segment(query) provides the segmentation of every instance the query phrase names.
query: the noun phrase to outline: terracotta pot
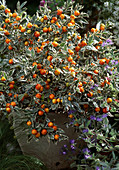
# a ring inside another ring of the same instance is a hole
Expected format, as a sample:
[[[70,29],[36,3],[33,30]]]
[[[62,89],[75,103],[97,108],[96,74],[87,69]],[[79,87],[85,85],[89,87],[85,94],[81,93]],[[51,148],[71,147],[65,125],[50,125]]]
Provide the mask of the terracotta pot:
[[[69,141],[71,139],[76,139],[77,137],[77,133],[75,133],[75,129],[71,127],[67,128],[65,126],[64,122],[67,122],[68,120],[67,115],[64,114],[48,113],[48,118],[51,120],[55,119],[55,122],[59,128],[62,128],[65,132],[65,133],[69,138],[69,140],[68,140],[62,141],[57,143],[57,145],[48,139],[47,135],[43,137],[37,142],[33,139],[29,142],[31,143],[27,143],[27,137],[26,133],[23,129],[22,125],[20,125],[21,121],[20,117],[18,116],[14,113],[14,122],[13,126],[15,127],[14,131],[17,138],[18,136],[18,142],[20,146],[23,153],[27,155],[31,155],[36,157],[42,161],[47,168],[53,170],[70,169],[70,167],[71,161],[67,160],[65,155],[60,154],[61,149],[64,144],[65,144],[69,145]],[[23,112],[22,115],[24,114]],[[82,142],[81,143],[82,145]]]

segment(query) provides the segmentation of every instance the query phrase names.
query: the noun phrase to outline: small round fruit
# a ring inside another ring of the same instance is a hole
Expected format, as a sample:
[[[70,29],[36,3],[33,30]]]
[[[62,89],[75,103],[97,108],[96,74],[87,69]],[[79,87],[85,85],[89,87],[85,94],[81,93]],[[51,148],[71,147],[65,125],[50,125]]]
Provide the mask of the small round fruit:
[[[57,99],[52,99],[52,103],[55,104],[57,103]]]
[[[27,125],[30,126],[31,126],[32,122],[31,124],[31,121],[27,121]]]
[[[41,86],[42,85],[38,84],[34,87],[38,90],[40,90]]]
[[[37,133],[37,130],[35,129],[33,129],[31,133],[34,135],[38,134]]]
[[[55,74],[56,76],[60,75],[60,71],[57,69],[56,71],[55,69]]]
[[[48,125],[49,127],[53,127],[54,123],[53,125],[53,122],[49,122]]]
[[[100,107],[96,107],[95,110],[97,112],[101,111],[100,110]]]
[[[34,136],[37,138],[41,137],[40,136],[40,133],[38,133]]]
[[[14,108],[16,106],[16,102],[11,102],[11,104]]]
[[[9,62],[9,64],[13,64],[13,59],[10,59]]]
[[[57,130],[57,126],[55,126],[51,127],[54,129],[55,132]]]
[[[59,135],[57,133],[54,137],[55,140],[59,140]]]
[[[54,99],[55,95],[54,94],[50,94],[49,97],[51,100]]]
[[[46,129],[42,129],[41,133],[42,135],[46,135],[47,134],[47,130]]]
[[[107,103],[111,103],[112,102],[112,98],[107,98]]]
[[[11,108],[9,107],[7,107],[6,110],[9,114],[11,112]]]
[[[38,113],[39,116],[41,116],[45,113],[44,112],[40,110]]]
[[[44,109],[47,114],[49,112],[49,108],[46,108]]]
[[[3,77],[2,76],[1,81],[6,81],[6,79],[7,78]]]

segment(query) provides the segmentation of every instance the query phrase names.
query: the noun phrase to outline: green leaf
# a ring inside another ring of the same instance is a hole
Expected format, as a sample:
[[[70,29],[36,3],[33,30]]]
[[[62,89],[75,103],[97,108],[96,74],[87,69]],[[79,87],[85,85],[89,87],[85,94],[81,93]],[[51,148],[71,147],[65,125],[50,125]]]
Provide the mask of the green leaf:
[[[4,50],[5,46],[4,42],[0,44],[0,52],[2,52]]]
[[[100,40],[100,38],[99,38],[95,35],[94,34],[94,39],[99,42]]]
[[[18,95],[18,100],[21,101],[21,100],[24,96],[24,94],[20,94],[22,95]]]
[[[91,36],[90,38],[89,36],[89,41],[88,42],[90,46],[93,42],[93,36]]]
[[[118,73],[119,71],[119,66],[117,69]]]
[[[64,50],[67,51],[67,45],[65,43],[64,48]]]
[[[21,9],[26,5],[27,1],[26,1],[22,3],[20,7]]]

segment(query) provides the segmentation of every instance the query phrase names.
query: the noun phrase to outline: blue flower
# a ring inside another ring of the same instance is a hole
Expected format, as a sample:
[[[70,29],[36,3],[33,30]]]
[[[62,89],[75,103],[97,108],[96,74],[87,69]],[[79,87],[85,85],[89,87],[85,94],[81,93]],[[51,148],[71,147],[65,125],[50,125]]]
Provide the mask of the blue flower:
[[[91,151],[87,148],[85,148],[82,150],[84,154],[85,152],[88,153]]]
[[[103,117],[101,118],[105,118],[109,115],[105,114],[101,116]]]
[[[97,117],[99,118],[95,119],[98,121],[102,121],[102,118]]]
[[[68,147],[66,146],[68,145],[64,145],[64,148]]]
[[[83,132],[84,133],[88,132],[88,129],[84,129]]]
[[[90,117],[91,120],[96,120],[96,116],[95,118],[92,114]]]
[[[84,155],[85,159],[87,159],[91,157],[91,155]]]
[[[71,149],[73,150],[77,149],[72,145],[71,144]]]
[[[100,166],[99,168],[97,165],[96,170],[100,170]]]
[[[71,141],[70,139],[70,144],[74,144],[75,142],[75,140],[73,138]]]
[[[66,152],[64,151],[61,153],[64,155],[66,155]]]
[[[102,47],[106,46],[107,44],[108,43],[104,42],[102,43]]]

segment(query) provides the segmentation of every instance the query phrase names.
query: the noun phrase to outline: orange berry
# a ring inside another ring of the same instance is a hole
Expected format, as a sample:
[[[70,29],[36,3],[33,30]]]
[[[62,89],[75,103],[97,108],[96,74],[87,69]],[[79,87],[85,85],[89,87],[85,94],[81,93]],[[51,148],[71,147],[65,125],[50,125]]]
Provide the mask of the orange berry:
[[[41,98],[41,94],[38,93],[34,96],[39,99]]]
[[[107,108],[103,108],[103,113],[107,113],[107,111],[108,113]]]
[[[7,44],[12,41],[10,39],[6,39],[5,41]]]
[[[48,32],[48,28],[46,27],[44,27],[43,30],[43,32]]]
[[[101,111],[100,110],[100,107],[96,107],[95,110],[97,112]]]
[[[52,44],[55,48],[56,47],[58,46],[58,43],[55,41],[53,41]]]
[[[77,47],[76,45],[75,50],[77,53],[80,49],[80,47],[78,46]]]
[[[12,93],[8,93],[8,96],[11,97],[12,95]]]
[[[107,98],[107,103],[111,103],[112,102],[112,98]]]
[[[6,14],[11,12],[11,10],[7,8],[6,7],[5,12]]]
[[[70,97],[68,97],[68,100],[71,101],[73,99]]]
[[[105,30],[105,26],[100,26],[100,30],[103,31]]]
[[[62,29],[63,32],[67,32],[67,27],[65,26],[63,26]]]
[[[38,133],[34,136],[37,138],[40,137],[40,133]]]
[[[61,19],[64,19],[65,17],[64,13],[63,15],[62,13],[60,16]]]
[[[60,98],[58,98],[57,101],[58,103],[61,102]]]
[[[33,129],[31,133],[34,135],[38,134],[37,133],[37,130],[35,129]]]
[[[5,21],[5,23],[9,23],[10,21],[10,19],[6,18]]]
[[[42,85],[38,84],[34,87],[38,90],[40,90],[41,86]]]
[[[71,19],[75,19],[75,16],[73,15],[70,16]]]
[[[78,85],[78,87],[82,87],[83,83],[82,85],[82,82],[79,82]]]
[[[37,76],[37,74],[33,74],[33,78],[36,78]]]
[[[56,76],[60,75],[60,71],[57,69],[58,70],[54,70],[56,71],[54,72]]]
[[[16,94],[15,93],[14,98],[17,98],[18,96],[18,94]]]
[[[101,59],[99,62],[100,65],[104,65],[106,60],[105,59]]]
[[[40,36],[40,32],[36,31],[35,31],[34,35],[35,37],[39,37]]]
[[[80,13],[77,9],[74,13],[75,16],[79,16],[80,14]]]
[[[45,20],[49,19],[47,17],[47,15],[44,15],[43,19]]]
[[[27,125],[30,126],[31,126],[32,122],[31,124],[31,121],[27,121]]]
[[[23,26],[21,29],[21,32],[25,32],[26,30]]]
[[[31,28],[32,27],[32,23],[29,22],[27,25],[28,28]]]
[[[14,85],[12,84],[10,84],[9,87],[10,90],[14,88]]]
[[[11,112],[11,108],[9,107],[7,107],[6,110],[9,114]]]
[[[42,129],[41,133],[42,135],[46,135],[47,134],[47,130],[46,129]]]
[[[8,47],[9,50],[12,50],[13,48],[10,44]]]
[[[13,59],[10,59],[9,62],[9,64],[13,64]]]
[[[50,28],[49,26],[48,31],[51,32],[52,30],[51,26]]]
[[[12,16],[12,17],[16,18],[17,17],[17,13],[13,13]]]
[[[27,41],[25,41],[24,45],[27,46],[29,45],[29,42]]]
[[[2,76],[1,81],[6,81],[6,79],[7,78],[3,77]]]
[[[59,139],[59,135],[57,133],[54,137],[55,140],[58,140]]]
[[[46,107],[45,106],[43,103],[41,106],[42,109]]]
[[[20,16],[16,16],[16,20],[18,21],[22,19],[21,18]]]
[[[4,30],[4,34],[7,35],[11,34],[6,30]]]
[[[91,93],[90,91],[87,95],[88,97],[92,97],[93,95],[92,91]]]
[[[53,58],[52,56],[48,56],[47,59],[48,61],[49,59],[50,63]]]
[[[84,92],[84,88],[83,87],[79,87],[79,89],[81,93]]]
[[[11,102],[11,104],[14,108],[16,106],[16,102]]]
[[[52,103],[55,104],[57,103],[57,99],[52,99]]]
[[[91,32],[94,33],[95,32],[95,28],[91,28]]]
[[[72,119],[74,117],[71,113],[68,117]]]
[[[38,115],[41,116],[45,113],[44,112],[40,110],[39,112],[38,110]]]
[[[94,73],[97,74],[100,72],[98,70],[94,70]]]
[[[45,69],[41,69],[40,72],[41,75],[45,75],[46,74],[46,70]]]
[[[57,126],[55,126],[51,127],[54,129],[55,132],[57,130]]]
[[[50,94],[49,97],[51,100],[54,99],[55,95],[54,94]]]
[[[47,114],[49,112],[49,108],[46,108],[44,109]]]
[[[69,56],[67,60],[70,62],[74,61],[73,60],[73,59],[70,55],[70,58]]]
[[[85,40],[81,42],[82,47],[86,46],[87,44]]]
[[[53,122],[49,122],[48,125],[49,127],[53,127],[54,126]]]
[[[57,10],[57,15],[61,15],[62,14],[62,10],[60,9]]]

